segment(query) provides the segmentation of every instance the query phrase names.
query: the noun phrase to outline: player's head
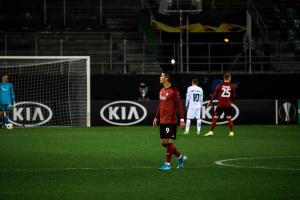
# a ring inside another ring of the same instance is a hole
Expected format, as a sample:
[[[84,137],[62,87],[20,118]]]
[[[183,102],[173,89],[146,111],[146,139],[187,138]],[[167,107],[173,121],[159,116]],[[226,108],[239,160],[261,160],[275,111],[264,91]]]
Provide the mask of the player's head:
[[[172,78],[170,73],[166,72],[163,72],[160,77],[160,82],[161,84],[170,83],[172,82]]]
[[[192,85],[198,85],[198,79],[192,79]]]
[[[4,83],[8,82],[8,76],[9,75],[5,74],[3,75],[2,76],[2,82]]]
[[[223,75],[224,81],[225,82],[230,82],[231,81],[231,77],[230,73],[226,73]]]

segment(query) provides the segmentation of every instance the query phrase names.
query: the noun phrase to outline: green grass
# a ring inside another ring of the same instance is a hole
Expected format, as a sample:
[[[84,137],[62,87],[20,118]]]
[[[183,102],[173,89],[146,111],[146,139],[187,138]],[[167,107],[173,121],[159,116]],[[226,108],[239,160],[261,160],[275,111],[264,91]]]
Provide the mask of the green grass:
[[[183,170],[176,170],[177,159],[173,158],[174,163],[172,171],[162,172],[157,169],[164,163],[164,150],[159,143],[158,129],[140,126],[132,127],[67,128],[47,128],[0,130],[0,199],[6,200],[11,199],[49,200],[56,199],[93,199],[97,200],[108,199],[156,199],[171,199],[232,200],[239,199],[244,200],[262,199],[274,200],[281,199],[300,200],[300,126],[252,126],[236,126],[236,136],[232,138],[227,136],[228,132],[226,126],[218,126],[213,137],[196,136],[194,128],[189,136],[182,135],[182,131],[178,131],[178,138],[175,143],[178,149],[187,155],[188,159]],[[240,168],[215,165],[214,161],[232,158],[252,158],[255,157],[267,157],[262,158],[230,161],[225,163],[244,167]],[[204,126],[202,133],[206,132],[208,127]],[[261,170],[257,167],[267,167]]]

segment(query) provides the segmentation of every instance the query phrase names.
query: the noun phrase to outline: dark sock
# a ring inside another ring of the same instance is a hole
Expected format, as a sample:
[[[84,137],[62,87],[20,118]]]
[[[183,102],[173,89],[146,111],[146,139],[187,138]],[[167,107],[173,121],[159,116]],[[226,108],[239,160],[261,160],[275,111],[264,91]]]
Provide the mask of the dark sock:
[[[3,127],[5,124],[5,116],[2,116],[1,120],[2,122]]]
[[[217,121],[219,120],[215,118],[213,118],[211,126],[211,129],[209,130],[213,131],[215,129]]]
[[[165,144],[160,144],[165,148],[168,146]]]
[[[172,149],[172,144],[168,144],[166,145],[167,147],[166,158],[166,162],[171,163],[172,157],[172,153],[173,147]]]
[[[172,148],[172,152],[177,158],[182,154],[178,152],[176,148],[173,144],[171,144]]]
[[[9,120],[9,117],[8,116],[4,116],[4,120],[5,124],[8,124]]]
[[[233,132],[234,127],[233,124],[232,120],[231,119],[227,119],[228,123],[228,126],[231,132]]]

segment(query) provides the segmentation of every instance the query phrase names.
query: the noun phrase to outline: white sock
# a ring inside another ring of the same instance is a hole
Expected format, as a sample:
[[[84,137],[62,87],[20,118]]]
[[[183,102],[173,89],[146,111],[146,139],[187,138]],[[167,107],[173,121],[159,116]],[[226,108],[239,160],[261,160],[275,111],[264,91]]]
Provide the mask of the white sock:
[[[201,121],[202,123],[201,119],[197,119],[197,132],[200,132],[201,130],[201,124],[202,126]]]
[[[188,132],[189,132],[191,121],[192,120],[188,119],[186,121],[186,126],[185,131]]]

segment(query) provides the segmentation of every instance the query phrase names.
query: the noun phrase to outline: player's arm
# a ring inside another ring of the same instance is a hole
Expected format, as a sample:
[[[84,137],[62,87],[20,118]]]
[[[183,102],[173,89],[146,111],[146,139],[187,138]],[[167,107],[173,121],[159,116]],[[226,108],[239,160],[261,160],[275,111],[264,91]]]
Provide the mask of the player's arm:
[[[12,105],[16,104],[15,103],[15,96],[13,86],[11,83],[10,92],[10,96],[12,101]]]
[[[187,109],[189,104],[190,98],[190,91],[188,87],[186,95],[186,107]]]
[[[160,115],[160,110],[161,102],[160,102],[157,109],[155,117],[153,121],[153,127],[156,128],[158,123],[159,113]]]
[[[232,85],[231,88],[231,98],[230,96],[231,101],[234,101],[236,98],[236,89],[234,85]]]
[[[176,95],[175,97],[177,109],[179,113],[180,119],[180,128],[184,128],[185,126],[184,118],[184,114],[182,102],[181,97],[179,91],[176,91]]]
[[[219,91],[220,85],[218,84],[215,90],[215,91],[211,97],[210,102],[209,101],[208,106],[211,106],[212,104],[212,102],[215,98]]]
[[[203,104],[204,94],[202,88],[201,90],[200,100],[201,106]]]

